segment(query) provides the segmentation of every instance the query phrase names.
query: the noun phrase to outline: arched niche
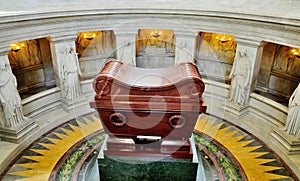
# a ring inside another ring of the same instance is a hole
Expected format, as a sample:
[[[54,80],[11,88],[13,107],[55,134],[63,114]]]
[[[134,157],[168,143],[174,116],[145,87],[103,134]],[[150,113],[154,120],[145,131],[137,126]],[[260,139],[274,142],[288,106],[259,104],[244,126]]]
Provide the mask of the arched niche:
[[[160,68],[172,66],[175,64],[175,45],[176,39],[173,30],[153,29],[139,29],[136,38],[136,66],[144,68]]]
[[[196,39],[196,48],[195,55],[196,63],[201,74],[208,79],[213,80],[220,82],[224,82],[229,83],[229,75],[232,68],[233,63],[236,51],[236,47],[237,45],[233,35],[221,34],[214,33],[208,32],[199,32]]]
[[[9,59],[13,74],[15,75],[17,79],[18,87],[17,87],[21,97],[25,98],[45,90],[55,87],[56,85],[51,54],[50,48],[50,44],[47,38],[36,39],[28,40],[20,42],[11,43],[11,50],[8,54]]]
[[[286,106],[290,97],[293,92],[296,88],[300,81],[300,49],[295,47],[291,47],[268,42],[264,42],[259,73],[257,81],[256,93],[260,94],[278,102]]]
[[[82,32],[78,33],[76,41],[76,51],[78,54],[79,61],[81,72],[81,80],[90,79],[95,77],[99,72],[106,61],[110,58],[116,58],[116,36],[112,30],[100,30],[98,31]]]

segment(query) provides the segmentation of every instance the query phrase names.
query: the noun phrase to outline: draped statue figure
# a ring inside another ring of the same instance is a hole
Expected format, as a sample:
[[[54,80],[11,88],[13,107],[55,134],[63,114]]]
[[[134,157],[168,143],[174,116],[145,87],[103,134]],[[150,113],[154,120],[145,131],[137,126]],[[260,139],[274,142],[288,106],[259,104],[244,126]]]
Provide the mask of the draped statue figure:
[[[300,139],[300,82],[299,84],[291,96],[289,100],[289,109],[287,118],[286,123],[285,131],[289,134],[295,136],[295,137]]]
[[[250,77],[250,70],[249,61],[247,57],[247,53],[245,49],[242,50],[238,52],[238,57],[235,59],[232,70],[229,76],[232,80],[231,82],[231,86],[230,101],[237,104],[242,105],[244,105],[247,101],[248,94],[247,91],[249,89]]]
[[[81,73],[80,69],[77,55],[73,48],[70,46],[66,46],[65,50],[62,53],[61,69],[62,81],[63,96],[66,100],[70,101],[74,101],[81,93],[79,76]]]
[[[28,119],[23,115],[21,99],[19,93],[17,89],[17,82],[16,78],[13,74],[8,68],[3,61],[0,61],[0,98],[3,109],[3,111],[5,115],[5,121],[1,123],[1,127],[12,128],[19,126],[24,120]]]

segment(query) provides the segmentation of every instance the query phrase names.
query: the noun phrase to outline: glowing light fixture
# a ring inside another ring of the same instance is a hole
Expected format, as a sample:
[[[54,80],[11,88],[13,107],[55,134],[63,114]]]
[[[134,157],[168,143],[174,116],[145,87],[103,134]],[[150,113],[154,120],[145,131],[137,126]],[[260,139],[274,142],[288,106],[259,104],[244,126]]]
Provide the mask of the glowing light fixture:
[[[17,52],[23,47],[25,47],[25,44],[24,43],[16,42],[18,43],[14,43],[10,44],[11,50],[12,51]]]
[[[291,53],[298,58],[300,58],[300,49],[294,48],[292,50],[291,48]]]
[[[162,35],[162,31],[160,31],[154,30],[156,31],[152,31],[150,34],[152,37],[157,38],[161,36]]]
[[[216,36],[216,39],[222,42],[223,43],[234,40],[234,37],[231,35],[220,34]]]
[[[96,33],[90,32],[86,32],[88,33],[84,33],[84,35],[83,35],[85,39],[90,40],[94,39],[96,37]]]

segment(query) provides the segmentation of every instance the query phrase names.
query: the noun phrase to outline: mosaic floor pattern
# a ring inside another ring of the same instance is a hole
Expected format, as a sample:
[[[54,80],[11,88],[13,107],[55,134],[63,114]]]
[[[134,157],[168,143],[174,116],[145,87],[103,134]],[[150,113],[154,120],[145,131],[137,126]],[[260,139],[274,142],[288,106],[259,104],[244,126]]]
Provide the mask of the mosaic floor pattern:
[[[81,166],[84,161],[99,148],[104,137],[102,132],[102,127],[97,113],[92,113],[67,122],[35,141],[19,155],[7,170],[7,172],[2,174],[0,180],[8,181],[15,180],[22,181],[69,180],[80,180],[78,176],[80,169],[71,163],[77,162],[81,162]],[[199,116],[194,131],[196,145],[203,151],[203,159],[210,159],[211,165],[215,165],[218,178],[217,180],[248,180],[252,181],[275,180],[298,180],[281,159],[254,137],[235,126],[225,121],[212,116],[203,114]],[[228,166],[227,157],[237,166],[237,169],[232,169]],[[209,179],[216,180],[216,178],[211,178]]]

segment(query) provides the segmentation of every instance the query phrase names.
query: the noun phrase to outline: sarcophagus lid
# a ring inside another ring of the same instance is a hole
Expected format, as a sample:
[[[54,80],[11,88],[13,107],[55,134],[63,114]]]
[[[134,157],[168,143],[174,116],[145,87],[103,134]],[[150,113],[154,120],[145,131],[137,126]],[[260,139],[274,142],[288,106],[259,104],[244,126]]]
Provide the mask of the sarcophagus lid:
[[[118,136],[132,137],[140,135],[149,136],[156,136],[172,138],[186,138],[190,137],[199,114],[206,111],[206,107],[203,100],[202,96],[205,87],[197,68],[192,62],[184,63],[171,67],[167,68],[149,69],[133,67],[116,60],[112,60],[107,62],[99,74],[95,79],[93,83],[93,87],[96,93],[94,100],[90,102],[90,106],[98,111],[100,117],[103,125],[106,132],[113,135]]]

